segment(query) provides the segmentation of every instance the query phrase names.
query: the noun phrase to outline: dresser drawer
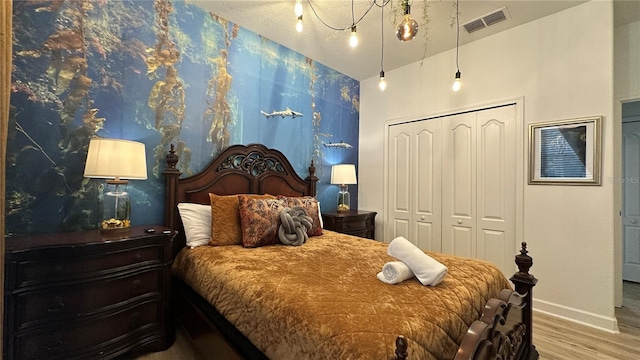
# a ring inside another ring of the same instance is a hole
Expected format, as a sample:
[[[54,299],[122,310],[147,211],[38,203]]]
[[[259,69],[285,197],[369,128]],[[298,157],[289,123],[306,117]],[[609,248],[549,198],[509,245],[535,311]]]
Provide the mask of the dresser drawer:
[[[156,269],[135,273],[125,276],[119,276],[115,278],[103,278],[96,281],[52,288],[46,291],[26,292],[16,295],[17,301],[16,328],[20,329],[57,320],[72,320],[76,317],[89,315],[104,311],[108,308],[115,308],[138,298],[149,297],[160,297],[160,280],[162,275],[160,271]]]
[[[159,243],[135,248],[116,250],[109,252],[84,256],[66,256],[52,258],[48,257],[36,260],[17,261],[16,278],[16,288],[35,285],[94,276],[128,267],[146,264],[161,263],[163,247]]]
[[[157,331],[160,325],[156,323],[161,304],[157,301],[151,301],[98,319],[98,321],[85,321],[73,323],[61,322],[58,327],[54,325],[40,328],[25,334],[17,336],[16,343],[16,359],[52,359],[73,358],[79,354],[83,354],[82,358],[98,358],[103,346],[112,345],[116,342],[121,341],[131,334],[137,331],[146,331],[149,327]],[[94,354],[94,357],[85,357],[89,354]]]

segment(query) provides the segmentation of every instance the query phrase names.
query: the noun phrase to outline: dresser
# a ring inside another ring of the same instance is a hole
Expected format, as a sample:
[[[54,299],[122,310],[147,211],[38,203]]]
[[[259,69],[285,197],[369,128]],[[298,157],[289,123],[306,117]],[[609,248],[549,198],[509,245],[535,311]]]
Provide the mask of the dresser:
[[[103,359],[136,355],[146,351],[165,350],[174,340],[174,330],[169,310],[170,288],[171,245],[175,232],[157,225],[154,232],[146,232],[144,227],[134,227],[129,234],[103,235],[98,230],[6,238],[5,249],[4,328],[4,359]]]
[[[377,213],[375,212],[359,210],[351,210],[344,212],[323,212],[322,215],[324,229],[371,239],[374,239],[375,233],[375,217]]]

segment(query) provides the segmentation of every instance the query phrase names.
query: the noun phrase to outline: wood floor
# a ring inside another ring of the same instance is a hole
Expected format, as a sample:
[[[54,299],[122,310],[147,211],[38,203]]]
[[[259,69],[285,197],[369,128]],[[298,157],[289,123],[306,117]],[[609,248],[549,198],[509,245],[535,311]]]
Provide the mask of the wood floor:
[[[640,360],[640,284],[629,283],[625,282],[624,288],[625,294],[623,307],[616,311],[621,334],[613,334],[539,313],[534,313],[533,332],[533,341],[540,354],[540,359],[551,360]],[[135,360],[199,360],[203,358],[198,356],[190,346],[190,341],[184,332],[179,329],[175,344],[167,351],[148,354],[138,358]]]

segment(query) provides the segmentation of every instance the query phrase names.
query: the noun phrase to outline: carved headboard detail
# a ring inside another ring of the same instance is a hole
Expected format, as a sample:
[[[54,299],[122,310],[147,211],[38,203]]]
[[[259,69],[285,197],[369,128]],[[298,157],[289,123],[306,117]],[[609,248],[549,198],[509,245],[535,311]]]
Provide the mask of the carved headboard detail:
[[[309,167],[309,175],[304,179],[300,178],[286,157],[278,150],[269,148],[260,144],[251,144],[247,145],[233,145],[225,149],[198,174],[180,179],[181,172],[175,167],[178,161],[173,144],[166,158],[167,166],[164,172],[166,182],[165,207],[165,225],[179,231],[181,235],[174,240],[174,254],[184,246],[183,230],[177,209],[177,204],[183,202],[209,204],[209,193],[214,193],[220,195],[245,194],[267,194],[293,196],[315,196],[317,179],[313,160]]]

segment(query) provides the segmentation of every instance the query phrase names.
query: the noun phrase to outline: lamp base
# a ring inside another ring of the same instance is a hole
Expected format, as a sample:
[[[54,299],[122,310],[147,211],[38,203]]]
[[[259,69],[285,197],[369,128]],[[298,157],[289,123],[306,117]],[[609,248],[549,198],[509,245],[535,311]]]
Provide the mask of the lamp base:
[[[109,228],[105,229],[105,228],[100,229],[101,234],[110,235],[116,235],[129,233],[131,230],[130,226],[125,228]]]
[[[347,185],[340,185],[340,191],[338,192],[337,207],[337,212],[349,212],[350,210],[350,194],[348,191]]]

